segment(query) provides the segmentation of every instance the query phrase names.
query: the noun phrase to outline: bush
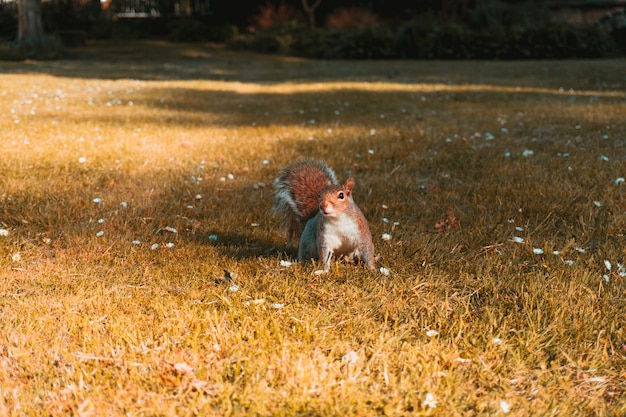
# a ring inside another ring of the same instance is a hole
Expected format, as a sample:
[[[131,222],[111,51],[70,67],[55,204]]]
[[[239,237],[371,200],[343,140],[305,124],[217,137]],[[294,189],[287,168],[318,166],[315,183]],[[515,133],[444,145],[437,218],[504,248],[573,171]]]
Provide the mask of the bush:
[[[319,30],[312,32],[310,36],[299,38],[298,42],[294,44],[294,52],[299,55],[315,58],[328,59],[375,59],[390,58],[395,57],[393,33],[389,28],[379,26],[340,30]]]
[[[45,36],[40,38],[32,40],[16,42],[7,42],[0,45],[0,60],[21,60],[25,59],[48,60],[60,59],[66,55],[66,51],[60,39],[54,36]]]

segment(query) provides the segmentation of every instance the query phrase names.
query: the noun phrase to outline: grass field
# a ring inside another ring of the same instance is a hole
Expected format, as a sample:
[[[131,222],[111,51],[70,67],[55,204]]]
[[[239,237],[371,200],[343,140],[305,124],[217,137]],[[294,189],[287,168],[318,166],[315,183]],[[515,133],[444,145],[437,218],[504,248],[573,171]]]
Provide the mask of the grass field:
[[[310,416],[493,416],[620,416],[626,414],[626,138],[626,60],[537,62],[325,62],[232,53],[208,46],[143,43],[89,45],[69,61],[0,63],[0,415],[153,416],[235,415]],[[282,165],[303,156],[322,158],[335,169],[340,180],[356,177],[355,199],[369,220],[382,271],[338,263],[324,277],[313,274],[320,266],[298,264],[271,210],[271,183]]]

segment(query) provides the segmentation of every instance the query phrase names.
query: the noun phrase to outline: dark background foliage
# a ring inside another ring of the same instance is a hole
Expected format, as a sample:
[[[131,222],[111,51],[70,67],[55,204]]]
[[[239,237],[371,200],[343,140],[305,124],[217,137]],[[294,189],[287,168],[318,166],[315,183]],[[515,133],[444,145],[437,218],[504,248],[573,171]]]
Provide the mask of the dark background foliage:
[[[57,1],[43,3],[43,15],[46,31],[60,40],[65,47],[81,46],[89,39],[157,38],[180,42],[220,42],[233,49],[328,59],[372,59],[395,58],[428,59],[524,59],[591,58],[622,56],[626,53],[626,29],[599,24],[601,17],[617,9],[595,10],[596,17],[579,19],[590,14],[590,7],[582,7],[580,0],[575,7],[568,7],[568,1],[552,2],[532,0],[415,0],[407,5],[405,0],[322,0],[314,11],[314,28],[301,0],[255,0],[188,2],[185,9],[176,0],[111,0],[102,7],[98,2],[77,3]],[[11,44],[16,32],[15,8],[5,3],[0,9],[0,39],[4,40],[4,49],[16,50],[25,46]],[[53,41],[41,41],[48,52]]]

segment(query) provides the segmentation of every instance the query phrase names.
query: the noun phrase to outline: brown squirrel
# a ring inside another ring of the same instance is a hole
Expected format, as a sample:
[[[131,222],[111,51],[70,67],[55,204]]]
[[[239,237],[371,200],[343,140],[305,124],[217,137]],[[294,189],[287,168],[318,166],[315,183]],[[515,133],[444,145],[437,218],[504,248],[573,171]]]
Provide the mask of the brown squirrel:
[[[323,162],[311,159],[302,159],[283,168],[274,182],[274,213],[282,218],[287,230],[289,243],[294,235],[300,235],[298,261],[305,262],[309,260],[321,260],[325,271],[330,270],[330,262],[333,257],[347,256],[352,262],[357,256],[371,269],[375,268],[375,251],[368,223],[360,209],[353,200],[352,193],[355,183],[354,178],[349,178],[344,185],[338,184],[334,171]]]

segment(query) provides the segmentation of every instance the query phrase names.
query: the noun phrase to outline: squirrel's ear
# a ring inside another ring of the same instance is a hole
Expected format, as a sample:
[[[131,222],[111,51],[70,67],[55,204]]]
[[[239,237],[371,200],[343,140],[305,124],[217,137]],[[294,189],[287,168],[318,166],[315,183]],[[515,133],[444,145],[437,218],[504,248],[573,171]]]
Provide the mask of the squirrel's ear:
[[[353,178],[351,177],[347,179],[345,184],[344,187],[348,194],[351,194],[353,187],[354,189],[355,182]]]

